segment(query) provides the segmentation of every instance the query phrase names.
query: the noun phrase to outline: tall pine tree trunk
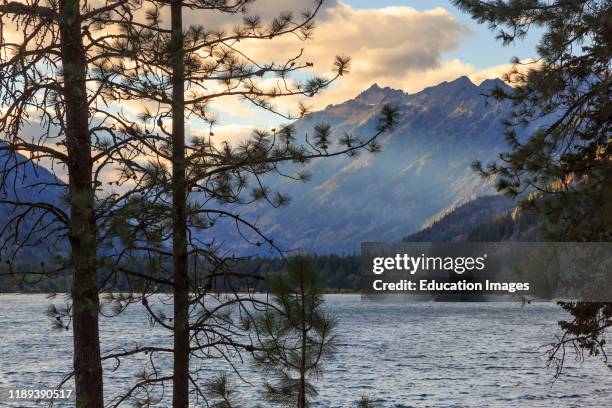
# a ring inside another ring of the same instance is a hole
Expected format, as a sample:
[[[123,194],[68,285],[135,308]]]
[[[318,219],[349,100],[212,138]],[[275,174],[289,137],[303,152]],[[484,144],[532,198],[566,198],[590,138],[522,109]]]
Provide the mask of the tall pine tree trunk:
[[[301,307],[301,342],[302,340],[301,349],[300,374],[298,398],[298,408],[306,408],[306,370],[307,346],[306,341],[308,332],[306,326],[306,312],[304,278],[304,270],[300,269],[300,285]]]
[[[182,0],[173,0],[171,4],[171,10],[172,48],[173,52],[172,65],[172,142],[173,146],[172,155],[173,222],[173,263],[174,285],[174,351],[173,408],[187,408],[189,403],[189,323],[188,319],[189,297],[188,271],[187,264],[187,229],[185,152],[184,93],[184,58],[182,24]]]
[[[61,0],[59,4],[61,19],[60,27],[61,43],[61,56],[64,74],[64,83],[63,88],[66,107],[66,143],[68,154],[68,162],[71,220],[69,236],[73,271],[72,296],[75,383],[76,387],[76,407],[81,408],[103,408],[103,391],[98,322],[99,306],[98,289],[96,279],[96,228],[94,210],[94,189],[92,183],[92,169],[91,144],[88,121],[88,102],[86,88],[86,58],[82,40],[80,24],[80,7],[79,0]]]

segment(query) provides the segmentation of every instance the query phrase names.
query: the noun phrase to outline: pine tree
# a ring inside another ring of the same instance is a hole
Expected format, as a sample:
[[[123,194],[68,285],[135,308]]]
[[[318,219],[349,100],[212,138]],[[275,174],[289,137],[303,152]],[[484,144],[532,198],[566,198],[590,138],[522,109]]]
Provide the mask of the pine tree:
[[[120,180],[132,184],[129,195],[122,196],[123,208],[115,212],[117,223],[109,228],[123,231],[116,258],[122,258],[121,264],[112,266],[115,270],[144,275],[139,289],[112,299],[119,310],[135,302],[142,303],[150,315],[151,322],[172,332],[174,344],[171,350],[153,345],[103,357],[114,358],[130,353],[172,354],[175,363],[172,376],[163,375],[157,370],[148,371],[137,384],[115,400],[119,404],[140,392],[147,395],[152,388],[163,389],[169,380],[173,383],[173,407],[186,407],[193,400],[205,399],[206,372],[188,370],[198,361],[214,358],[230,360],[231,356],[252,352],[257,346],[250,336],[252,307],[265,307],[265,301],[240,294],[250,288],[262,287],[263,274],[254,272],[237,272],[233,266],[243,258],[217,238],[219,231],[233,230],[250,245],[281,253],[283,248],[262,232],[256,223],[241,214],[240,207],[262,202],[277,207],[287,203],[289,198],[267,186],[264,176],[273,174],[302,181],[308,178],[303,168],[310,160],[344,155],[354,156],[363,150],[378,151],[377,138],[393,126],[398,112],[388,105],[382,110],[378,126],[368,138],[357,138],[350,134],[337,135],[327,124],[318,124],[309,135],[298,135],[292,123],[268,130],[255,130],[247,140],[231,145],[214,133],[217,118],[213,111],[214,103],[222,98],[235,97],[290,121],[304,117],[308,110],[300,104],[296,112],[282,112],[273,104],[276,99],[287,96],[313,97],[347,72],[348,57],[336,57],[332,76],[292,79],[292,75],[311,67],[312,63],[303,60],[301,51],[287,61],[257,62],[241,44],[259,40],[267,42],[281,36],[293,36],[304,41],[310,38],[316,13],[323,1],[314,1],[312,9],[298,16],[285,12],[265,24],[245,8],[254,1],[171,1],[170,6],[170,26],[162,20],[168,2],[152,0],[131,3],[134,18],[122,19],[120,32],[102,39],[105,59],[98,60],[96,67],[97,78],[104,86],[99,95],[107,104],[143,106],[141,115],[116,114],[117,125],[130,141],[116,161],[120,167]],[[212,12],[227,16],[241,15],[244,20],[230,31],[208,25],[184,25],[182,15],[187,12],[210,18]],[[162,312],[158,294],[172,290],[172,317]],[[145,276],[137,267],[140,258],[150,259],[157,266]],[[200,126],[200,134],[187,137],[186,121]],[[279,80],[270,85],[267,80],[274,77]]]
[[[12,209],[11,217],[2,230],[2,252],[10,264],[29,248],[46,245],[55,262],[12,272],[24,276],[54,276],[66,270],[72,270],[71,306],[66,309],[69,313],[54,317],[61,321],[71,322],[74,335],[74,372],[77,407],[103,407],[102,373],[98,323],[100,307],[97,274],[100,266],[97,252],[100,242],[99,227],[109,215],[107,210],[113,207],[114,197],[100,198],[97,193],[102,172],[117,152],[116,146],[107,144],[105,134],[112,129],[109,113],[97,98],[99,89],[92,78],[90,67],[99,57],[98,36],[107,30],[112,31],[113,20],[121,17],[125,11],[123,1],[109,1],[95,6],[76,0],[34,0],[26,2],[6,1],[0,5],[0,130],[3,140],[0,150],[5,164],[0,171],[1,204]],[[45,162],[55,169],[66,169],[68,182],[64,183],[59,178],[38,180],[35,175],[39,162]],[[62,256],[67,239],[69,248],[67,260]],[[65,197],[64,203],[57,196]]]
[[[509,92],[498,88],[493,93],[494,97],[511,102],[515,109],[507,124],[507,138],[511,151],[500,155],[500,161],[484,168],[479,164],[475,165],[485,176],[496,175],[498,189],[513,197],[529,193],[522,206],[536,209],[547,218],[546,231],[548,238],[570,241],[608,241],[612,236],[612,162],[611,158],[612,98],[612,75],[610,65],[612,57],[612,5],[607,1],[582,0],[564,1],[521,0],[503,1],[486,1],[458,0],[453,3],[473,15],[476,20],[498,30],[497,38],[505,44],[509,44],[526,36],[531,27],[539,27],[544,33],[537,49],[539,58],[534,62],[521,63],[517,60],[514,68],[504,78],[515,87]],[[542,125],[535,129],[527,127],[538,119]],[[529,132],[526,140],[520,137],[521,130]]]
[[[473,15],[476,20],[498,30],[498,37],[505,45],[525,37],[533,26],[544,31],[537,49],[539,58],[527,70],[518,60],[514,69],[504,78],[514,86],[513,91],[495,90],[492,96],[512,102],[515,110],[508,122],[507,138],[512,151],[500,155],[500,161],[484,168],[477,162],[475,167],[486,176],[498,176],[497,188],[513,197],[530,193],[522,203],[523,207],[534,209],[543,215],[546,221],[544,230],[547,238],[562,241],[609,241],[612,237],[612,27],[612,5],[610,1],[586,0],[523,0],[493,1],[453,0],[454,4]],[[563,308],[573,316],[573,320],[560,322],[564,335],[550,348],[549,362],[557,368],[557,376],[562,372],[566,347],[574,348],[581,358],[585,350],[592,355],[604,353],[607,331],[612,325],[612,308],[607,303],[561,302]],[[526,140],[520,140],[518,130],[536,121],[541,119],[543,126],[530,132]]]
[[[356,408],[376,408],[376,405],[372,402],[368,396],[364,395],[360,400],[358,403]]]
[[[301,255],[287,260],[287,271],[272,275],[269,279],[270,292],[273,297],[273,307],[264,313],[256,324],[258,333],[264,339],[260,349],[255,355],[256,363],[275,376],[276,382],[267,381],[265,385],[265,399],[271,403],[282,406],[303,408],[311,406],[311,399],[317,395],[314,381],[320,378],[323,361],[330,357],[335,348],[334,322],[330,315],[323,310],[324,276],[315,269],[313,260]]]

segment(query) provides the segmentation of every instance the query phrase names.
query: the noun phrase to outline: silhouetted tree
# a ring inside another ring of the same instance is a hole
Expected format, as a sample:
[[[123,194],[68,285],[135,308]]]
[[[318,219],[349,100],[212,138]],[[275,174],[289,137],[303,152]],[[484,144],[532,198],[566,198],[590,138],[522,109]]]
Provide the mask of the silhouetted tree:
[[[370,399],[368,396],[364,395],[360,400],[358,403],[356,408],[375,408],[376,406]]]
[[[516,60],[515,68],[504,77],[514,87],[510,92],[499,88],[492,93],[495,98],[512,102],[515,111],[507,123],[507,139],[512,150],[500,155],[500,160],[484,169],[477,163],[476,168],[485,174],[497,176],[497,186],[499,190],[514,197],[526,192],[531,194],[523,200],[523,206],[537,209],[548,219],[546,231],[551,238],[579,241],[608,241],[612,236],[612,170],[610,137],[611,133],[612,84],[610,63],[611,59],[612,5],[606,1],[543,1],[539,0],[483,1],[458,0],[453,2],[480,22],[489,24],[491,28],[498,29],[498,38],[506,45],[526,36],[530,28],[538,27],[545,31],[537,48],[539,57],[535,62],[522,63]],[[519,129],[527,130],[528,137],[521,141]],[[543,125],[530,127],[535,122]]]
[[[248,12],[246,7],[254,1],[129,1],[134,17],[120,21],[121,30],[100,40],[105,58],[96,62],[97,81],[103,85],[99,96],[109,104],[140,106],[141,115],[118,114],[114,118],[131,142],[122,147],[128,154],[116,160],[121,169],[117,183],[129,183],[131,187],[108,230],[122,239],[112,259],[121,259],[113,268],[118,276],[126,270],[135,275],[136,260],[144,257],[151,260],[152,269],[142,279],[137,289],[111,299],[119,310],[134,302],[142,303],[149,313],[152,322],[171,331],[174,341],[173,348],[151,346],[104,355],[104,360],[139,354],[173,354],[174,368],[172,376],[162,375],[156,367],[144,374],[139,382],[113,401],[117,406],[140,392],[148,394],[151,387],[162,387],[170,380],[173,385],[173,407],[186,407],[191,397],[207,400],[205,391],[198,377],[200,370],[190,375],[189,366],[197,361],[218,358],[229,360],[231,355],[254,351],[257,345],[250,335],[253,308],[267,308],[268,303],[239,293],[257,285],[263,278],[261,273],[235,272],[234,265],[241,257],[216,237],[231,228],[249,244],[282,253],[282,248],[263,233],[255,223],[240,214],[239,207],[261,201],[276,207],[287,203],[288,198],[266,186],[265,174],[305,181],[304,165],[313,159],[356,154],[361,150],[378,151],[377,137],[393,126],[397,112],[389,106],[384,107],[377,129],[367,138],[357,138],[350,134],[336,135],[328,124],[318,124],[310,135],[298,135],[293,123],[270,130],[255,130],[250,138],[235,144],[227,143],[213,132],[217,119],[210,107],[221,98],[235,97],[289,120],[295,120],[307,115],[307,109],[300,105],[297,113],[283,113],[272,104],[278,98],[288,96],[312,97],[347,72],[348,58],[337,56],[331,77],[315,76],[299,80],[290,78],[294,74],[311,67],[312,63],[303,60],[302,51],[286,61],[265,63],[250,57],[248,43],[292,35],[304,41],[311,36],[315,16],[323,1],[314,1],[312,9],[297,16],[286,11],[267,24]],[[183,24],[183,13],[212,22],[215,16],[242,16],[242,22],[229,31],[213,25]],[[173,308],[171,316],[163,312],[164,305],[157,294],[166,292],[170,287],[173,294],[167,305]],[[202,128],[201,134],[186,138],[186,120]],[[170,25],[162,21],[170,4]]]
[[[294,406],[300,408],[311,406],[312,399],[317,393],[313,381],[321,376],[321,362],[329,357],[335,348],[334,321],[323,309],[324,276],[315,269],[313,259],[302,256],[288,258],[286,271],[271,275],[268,281],[274,307],[265,312],[256,323],[257,330],[263,341],[255,355],[256,362],[275,377],[275,382],[267,381],[265,385],[265,397],[268,402],[285,407]]]
[[[125,1],[110,0],[94,4],[74,0],[32,0],[24,2],[5,2],[0,5],[0,130],[3,140],[0,150],[3,162],[1,177],[2,196],[0,203],[13,209],[10,220],[2,230],[2,249],[10,264],[18,255],[27,253],[27,248],[44,245],[54,257],[54,262],[35,268],[8,272],[26,275],[54,276],[66,270],[72,270],[71,305],[57,319],[62,322],[72,323],[74,336],[74,371],[77,407],[103,407],[102,375],[98,326],[99,301],[97,284],[99,233],[99,225],[115,201],[113,195],[99,200],[96,192],[105,169],[117,152],[115,146],[106,143],[107,116],[105,107],[98,104],[99,88],[91,76],[90,67],[100,58],[97,39],[112,30],[113,19],[123,18]],[[56,177],[37,174],[36,164],[41,162],[68,175],[66,184]],[[66,238],[69,244],[69,258],[62,259]]]
[[[500,1],[453,0],[454,4],[473,15],[476,20],[498,30],[498,37],[505,45],[525,37],[533,26],[544,31],[537,49],[539,57],[527,71],[519,61],[505,79],[515,86],[512,91],[494,90],[493,97],[513,102],[515,110],[508,122],[507,138],[512,151],[500,155],[500,160],[484,169],[477,163],[475,167],[486,176],[496,175],[498,190],[515,197],[523,193],[530,193],[522,202],[523,207],[535,209],[546,217],[545,230],[547,238],[566,241],[609,241],[612,237],[612,69],[612,5],[610,1],[586,0],[518,0]],[[551,363],[561,372],[567,346],[572,346],[582,355],[585,350],[592,355],[604,352],[606,332],[612,325],[611,304],[571,302],[561,304],[575,319],[559,323],[564,332],[559,342],[553,345],[549,355]],[[526,128],[530,134],[524,141],[518,137],[517,128]],[[537,128],[529,127],[535,120],[545,124]]]

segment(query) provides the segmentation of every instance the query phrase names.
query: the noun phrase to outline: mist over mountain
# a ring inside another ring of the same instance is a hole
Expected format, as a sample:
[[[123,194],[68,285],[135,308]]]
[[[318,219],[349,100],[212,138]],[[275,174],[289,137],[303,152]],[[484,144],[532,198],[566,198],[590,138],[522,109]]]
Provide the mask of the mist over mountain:
[[[298,134],[309,133],[318,123],[330,123],[336,135],[348,132],[364,137],[373,134],[382,106],[389,102],[400,109],[399,123],[395,129],[381,138],[382,152],[374,155],[365,153],[356,158],[341,157],[314,160],[306,166],[312,177],[306,184],[277,177],[267,179],[268,186],[291,196],[291,204],[277,210],[264,205],[242,211],[242,215],[258,222],[258,226],[284,248],[293,248],[316,253],[352,253],[358,250],[361,241],[396,241],[429,225],[456,207],[474,198],[495,192],[492,183],[481,178],[469,167],[474,160],[489,162],[508,149],[504,137],[503,119],[510,113],[510,106],[487,96],[495,86],[509,88],[502,80],[487,80],[477,87],[466,76],[411,94],[374,84],[355,98],[312,114],[297,123]]]
[[[287,206],[276,209],[265,203],[237,208],[241,216],[254,223],[283,249],[297,249],[308,252],[346,254],[358,252],[361,241],[397,241],[432,224],[457,207],[477,197],[494,193],[492,181],[482,180],[469,166],[475,160],[490,161],[507,148],[503,133],[503,120],[510,111],[510,106],[486,96],[495,86],[508,87],[500,80],[488,80],[477,86],[465,76],[450,82],[444,82],[414,94],[374,84],[354,98],[343,103],[329,106],[296,123],[297,135],[309,134],[318,123],[330,123],[336,139],[345,132],[368,138],[374,133],[382,106],[388,102],[399,108],[399,120],[395,129],[379,139],[383,150],[377,154],[362,153],[358,158],[340,157],[313,160],[306,167],[312,178],[305,184],[279,176],[267,177],[263,180],[270,188],[288,195],[292,200]],[[35,200],[38,194],[52,195],[60,200],[61,183],[52,173],[40,166],[28,164],[20,174],[26,178],[15,179],[15,189],[4,194],[15,194]],[[237,253],[260,253],[264,250],[246,242],[236,231],[234,223],[221,223],[214,231],[203,231],[206,236],[211,233],[230,250]],[[37,180],[59,184],[54,188],[43,190],[31,187]],[[12,210],[5,205],[0,210],[0,223],[7,220]],[[240,232],[248,237],[248,232],[244,229]],[[287,167],[288,174],[296,168]]]

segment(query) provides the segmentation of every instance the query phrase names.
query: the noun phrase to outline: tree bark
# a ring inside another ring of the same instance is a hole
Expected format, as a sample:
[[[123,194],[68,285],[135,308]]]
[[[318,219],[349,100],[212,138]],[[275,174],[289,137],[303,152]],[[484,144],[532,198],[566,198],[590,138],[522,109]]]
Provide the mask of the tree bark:
[[[103,386],[98,324],[99,308],[99,301],[96,277],[97,264],[96,253],[96,227],[94,210],[95,202],[95,193],[92,182],[92,166],[91,143],[88,120],[88,101],[86,89],[86,58],[82,40],[81,29],[80,0],[60,0],[60,38],[61,55],[64,77],[63,89],[66,108],[66,143],[68,156],[69,196],[71,216],[69,236],[73,272],[72,295],[72,319],[73,329],[76,408],[103,408]]]
[[[301,312],[302,316],[301,317],[301,342],[302,340],[301,349],[300,374],[298,398],[298,408],[306,408],[306,354],[307,353],[306,346],[307,335],[308,333],[306,326],[306,307],[305,302],[306,300],[304,282],[304,268],[300,266],[302,268],[300,271],[300,280]]]
[[[184,100],[184,56],[182,24],[182,0],[173,0],[171,4],[171,25],[172,33],[171,37],[173,54],[172,63],[172,147],[173,228],[174,328],[173,408],[187,408],[189,403],[189,321],[188,317],[189,307],[189,289],[187,259],[187,225],[186,192]]]

